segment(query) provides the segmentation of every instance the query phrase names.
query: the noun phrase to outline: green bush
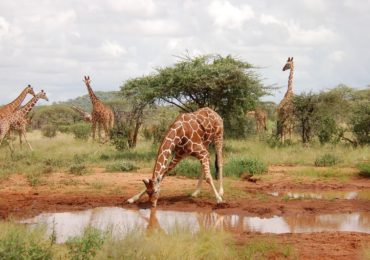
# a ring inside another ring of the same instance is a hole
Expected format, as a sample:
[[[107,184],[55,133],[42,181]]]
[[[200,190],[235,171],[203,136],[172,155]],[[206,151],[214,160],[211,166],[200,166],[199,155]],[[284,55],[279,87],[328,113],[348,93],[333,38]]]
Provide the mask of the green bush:
[[[91,126],[90,124],[82,123],[78,123],[80,124],[76,124],[70,127],[70,129],[73,134],[75,139],[82,140],[88,140],[89,137],[91,132]]]
[[[71,126],[69,125],[59,125],[58,127],[58,131],[62,133],[70,133],[71,131]]]
[[[361,163],[357,165],[357,167],[360,171],[360,175],[366,177],[370,177],[370,163]]]
[[[72,164],[69,169],[69,173],[71,174],[78,175],[83,175],[87,173],[87,167],[83,164],[75,163],[77,164]]]
[[[327,153],[317,158],[316,158],[315,162],[315,166],[322,167],[328,166],[332,166],[336,165],[340,161],[338,157],[336,155],[330,154]]]
[[[251,158],[236,158],[230,160],[224,164],[223,171],[223,175],[226,176],[239,177],[245,173],[252,175],[258,175],[267,172],[267,168],[266,164],[257,159]],[[201,165],[199,161],[195,159],[190,159],[190,158],[180,162],[173,171],[173,174],[176,174],[193,178],[199,177],[201,170]],[[214,177],[215,175],[215,170],[214,161],[211,161],[211,171]]]
[[[52,138],[56,136],[57,134],[57,127],[55,125],[51,124],[46,124],[48,125],[43,126],[41,130],[42,131],[42,135],[45,137]]]
[[[113,146],[119,151],[123,151],[128,149],[128,129],[122,124],[116,124],[114,128],[110,130],[110,141]]]
[[[96,229],[90,227],[85,229],[83,234],[81,237],[77,237],[70,239],[65,243],[68,249],[68,254],[71,260],[84,260],[93,259],[96,255],[97,251],[101,248],[104,242],[104,237],[101,232]]]
[[[242,174],[259,175],[264,173],[268,171],[267,165],[258,159],[254,158],[233,158],[226,163],[224,167],[224,174],[225,176],[229,176],[240,177]]]
[[[122,172],[131,171],[137,169],[137,167],[133,164],[129,162],[117,162],[106,166],[106,171],[113,172]]]
[[[9,224],[0,223],[0,259],[38,259],[43,260],[52,259],[51,241],[45,239],[44,233],[42,230],[35,228],[37,229],[28,230],[26,227]]]
[[[320,118],[317,123],[317,128],[316,133],[321,144],[329,143],[330,142],[334,142],[336,138],[334,137],[338,136],[339,130],[336,122],[332,117],[326,116],[327,117]]]

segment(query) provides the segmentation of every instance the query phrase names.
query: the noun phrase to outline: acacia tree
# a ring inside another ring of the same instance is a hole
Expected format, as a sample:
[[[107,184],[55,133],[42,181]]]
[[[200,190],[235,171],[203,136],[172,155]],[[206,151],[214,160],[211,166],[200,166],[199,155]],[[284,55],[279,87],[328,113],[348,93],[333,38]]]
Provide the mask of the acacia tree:
[[[244,134],[242,120],[245,120],[245,112],[254,108],[257,103],[259,98],[267,93],[269,88],[263,86],[259,77],[255,71],[255,67],[248,63],[229,56],[223,57],[219,55],[203,55],[195,57],[185,57],[172,66],[156,69],[156,72],[150,75],[137,78],[128,81],[121,87],[121,91],[124,96],[133,98],[138,103],[146,106],[151,104],[168,103],[173,105],[186,112],[190,112],[202,107],[209,107],[220,113],[224,120],[226,132],[235,133],[239,136]]]

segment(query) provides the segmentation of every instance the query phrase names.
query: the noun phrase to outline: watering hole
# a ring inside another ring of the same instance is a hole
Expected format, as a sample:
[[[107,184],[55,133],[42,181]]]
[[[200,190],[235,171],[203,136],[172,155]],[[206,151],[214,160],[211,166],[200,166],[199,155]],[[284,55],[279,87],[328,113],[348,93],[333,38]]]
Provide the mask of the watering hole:
[[[363,190],[361,191],[321,191],[323,192],[318,191],[312,192],[314,191],[293,191],[279,192],[277,191],[267,192],[267,194],[272,196],[293,199],[321,199],[325,200],[340,199],[350,200],[357,199],[365,199],[370,200],[370,190]]]
[[[161,229],[167,232],[176,228],[183,228],[196,232],[202,228],[211,228],[222,229],[232,231],[243,231],[280,234],[283,233],[305,233],[329,231],[346,231],[370,233],[370,212],[360,212],[340,214],[325,214],[319,215],[299,214],[285,217],[275,216],[266,218],[237,215],[222,215],[215,212],[204,213],[194,212],[167,211],[146,209],[134,210],[117,207],[99,207],[91,209],[80,211],[56,213],[44,213],[32,218],[22,220],[19,222],[30,226],[41,225],[45,225],[46,229],[48,235],[55,234],[57,243],[62,243],[70,238],[81,235],[86,227],[90,226],[98,229],[102,231],[111,231],[113,236],[120,236],[132,231],[143,230],[152,228]]]

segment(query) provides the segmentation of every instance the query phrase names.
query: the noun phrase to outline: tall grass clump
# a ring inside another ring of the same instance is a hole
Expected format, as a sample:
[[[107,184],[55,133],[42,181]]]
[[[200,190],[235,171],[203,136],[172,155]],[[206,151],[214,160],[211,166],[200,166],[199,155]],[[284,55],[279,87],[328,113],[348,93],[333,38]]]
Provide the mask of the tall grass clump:
[[[129,162],[114,162],[116,163],[108,164],[106,167],[106,171],[111,172],[125,172],[135,170],[139,167],[137,167],[133,164]]]
[[[96,255],[98,251],[102,246],[104,242],[104,235],[98,230],[91,227],[87,227],[84,231],[83,235],[79,237],[75,237],[70,239],[65,243],[68,249],[68,255],[70,259],[75,260],[86,260],[93,259]]]
[[[333,154],[327,153],[321,156],[316,158],[315,162],[315,166],[324,167],[329,166],[333,166],[339,163],[340,159],[335,155]]]
[[[97,255],[97,259],[190,259],[237,259],[238,257],[236,250],[234,250],[234,244],[230,235],[224,232],[212,230],[206,230],[195,233],[190,230],[175,229],[166,233],[160,230],[155,230],[146,236],[144,233],[135,231],[128,234],[121,239],[117,240],[113,239],[104,244],[103,248]]]
[[[11,223],[0,222],[0,259],[38,259],[43,260],[52,259],[52,242],[48,239],[45,238],[45,234],[43,230],[39,228],[37,228],[30,230],[23,226],[18,225]]]
[[[289,245],[282,245],[273,240],[269,239],[252,239],[247,242],[242,248],[239,253],[243,260],[244,259],[296,259],[296,256],[293,247]]]
[[[227,176],[239,177],[243,174],[255,175],[259,175],[265,173],[268,169],[266,164],[260,160],[255,158],[231,158],[224,166],[224,175]]]
[[[370,164],[369,162],[367,163],[361,163],[357,165],[357,167],[360,171],[360,175],[366,177],[370,178]]]
[[[75,139],[80,140],[87,141],[90,135],[91,131],[91,125],[86,123],[79,123],[70,127],[70,130],[73,134]]]

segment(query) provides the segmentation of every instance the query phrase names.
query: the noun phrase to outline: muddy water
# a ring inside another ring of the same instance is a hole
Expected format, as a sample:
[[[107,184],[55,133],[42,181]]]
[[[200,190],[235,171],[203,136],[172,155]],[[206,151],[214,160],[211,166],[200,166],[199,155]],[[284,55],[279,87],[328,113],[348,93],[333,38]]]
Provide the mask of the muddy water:
[[[194,232],[198,231],[201,227],[208,228],[217,228],[229,230],[269,233],[297,233],[331,231],[349,231],[370,233],[370,213],[329,214],[321,215],[306,215],[304,214],[286,217],[282,217],[276,216],[268,218],[254,217],[235,215],[221,215],[214,212],[206,213],[152,210],[132,210],[116,207],[101,207],[82,211],[58,213],[43,213],[33,218],[20,221],[22,223],[32,226],[39,224],[44,224],[49,235],[54,231],[58,243],[63,243],[69,238],[80,235],[86,227],[91,226],[103,231],[110,230],[114,236],[119,236],[127,233],[133,230],[142,230],[154,228],[159,228],[167,232],[176,228],[187,228]]]
[[[359,199],[366,199],[370,200],[370,190],[365,190],[361,191],[334,191],[312,192],[314,191],[306,192],[299,191],[279,192],[274,191],[272,192],[268,192],[268,194],[273,196],[280,197],[278,196],[294,199],[324,199],[328,200],[333,199],[344,199],[348,200]]]

